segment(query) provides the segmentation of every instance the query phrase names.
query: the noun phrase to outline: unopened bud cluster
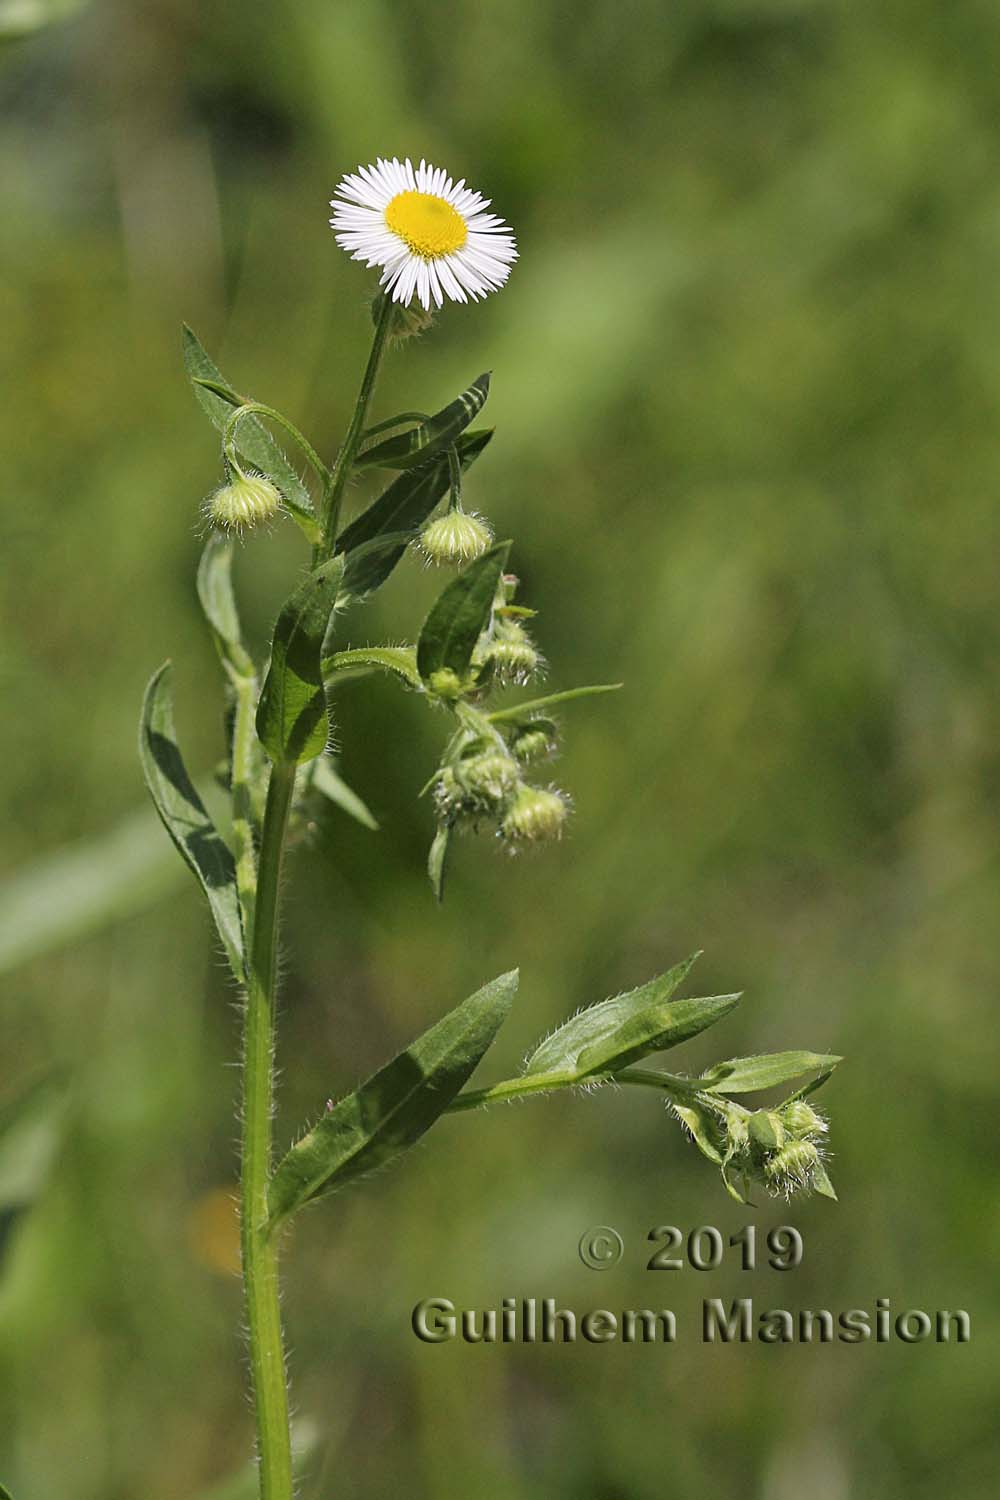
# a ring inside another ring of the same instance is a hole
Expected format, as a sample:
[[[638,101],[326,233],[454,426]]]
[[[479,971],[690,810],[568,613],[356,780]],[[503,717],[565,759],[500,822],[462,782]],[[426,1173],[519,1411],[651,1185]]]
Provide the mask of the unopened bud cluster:
[[[826,1119],[804,1099],[793,1099],[774,1109],[747,1110],[730,1099],[699,1093],[698,1102],[707,1122],[712,1143],[724,1163],[724,1173],[740,1174],[763,1185],[773,1195],[790,1198],[797,1193],[809,1193],[824,1159],[824,1142],[828,1127]]]
[[[493,730],[487,740],[469,732],[454,749],[433,783],[438,820],[451,825],[463,823],[476,825],[485,818],[495,823],[499,836],[512,846],[550,841],[561,836],[569,814],[569,799],[558,789],[533,786],[523,778],[523,763],[513,751],[519,736],[512,736],[513,745]]]

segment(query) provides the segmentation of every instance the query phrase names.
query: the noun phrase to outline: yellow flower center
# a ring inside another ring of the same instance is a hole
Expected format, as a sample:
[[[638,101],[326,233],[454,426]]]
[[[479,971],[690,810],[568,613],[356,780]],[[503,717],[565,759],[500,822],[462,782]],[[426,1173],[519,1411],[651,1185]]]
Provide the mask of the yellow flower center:
[[[467,241],[468,231],[464,220],[454,207],[438,196],[414,190],[407,190],[394,196],[386,206],[384,214],[387,227],[402,239],[414,253],[428,260],[443,256],[462,248]]]

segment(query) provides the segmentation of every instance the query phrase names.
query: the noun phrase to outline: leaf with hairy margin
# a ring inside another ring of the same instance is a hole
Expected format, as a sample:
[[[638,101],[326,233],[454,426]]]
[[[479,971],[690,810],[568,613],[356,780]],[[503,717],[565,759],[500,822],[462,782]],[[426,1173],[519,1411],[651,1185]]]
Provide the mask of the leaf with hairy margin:
[[[492,1042],[509,1011],[518,984],[517,970],[499,976],[455,1008],[351,1094],[334,1105],[279,1163],[269,1187],[269,1228],[274,1228],[304,1204],[380,1166],[407,1150],[429,1129],[458,1094]]]
[[[220,836],[186,770],[175,736],[170,662],[166,662],[152,678],[145,694],[140,724],[139,749],[146,783],[159,815],[174,844],[202,886],[235,977],[242,983],[245,976],[242,930],[234,858]]]

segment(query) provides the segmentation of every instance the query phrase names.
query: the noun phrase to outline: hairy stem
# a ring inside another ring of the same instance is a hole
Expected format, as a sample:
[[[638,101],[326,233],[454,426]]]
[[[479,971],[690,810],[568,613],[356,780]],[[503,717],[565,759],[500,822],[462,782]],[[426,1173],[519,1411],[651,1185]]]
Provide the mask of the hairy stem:
[[[562,1088],[579,1087],[610,1082],[653,1087],[673,1098],[682,1099],[689,1098],[694,1091],[691,1081],[670,1074],[639,1068],[627,1068],[615,1074],[586,1076],[582,1078],[574,1073],[556,1073],[505,1080],[489,1088],[464,1091],[453,1101],[446,1112],[454,1112],[472,1109],[492,1103],[549,1092]]]
[[[383,293],[383,301],[375,331],[369,357],[350,424],[334,463],[326,496],[323,520],[323,539],[317,561],[323,561],[332,554],[336,538],[344,492],[364,429],[367,412],[385,345],[394,315],[395,308],[390,295]]]
[[[273,1082],[273,1049],[278,901],[285,836],[294,785],[294,767],[275,766],[271,772],[261,834],[250,946],[244,1044],[241,1198],[241,1243],[254,1407],[256,1420],[261,1500],[293,1500],[287,1387],[280,1310],[276,1245],[266,1236],[268,1183],[271,1161]]]

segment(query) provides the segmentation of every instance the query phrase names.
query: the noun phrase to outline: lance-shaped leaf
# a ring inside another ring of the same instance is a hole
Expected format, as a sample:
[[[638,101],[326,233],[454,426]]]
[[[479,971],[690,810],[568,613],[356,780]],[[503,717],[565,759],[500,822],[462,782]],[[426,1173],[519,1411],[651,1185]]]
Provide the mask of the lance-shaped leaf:
[[[147,689],[141,715],[139,748],[146,783],[160,817],[176,847],[202,885],[235,977],[241,982],[244,977],[243,939],[233,857],[211,820],[202,801],[188,775],[176,740],[173,716],[171,668],[169,661],[153,676]]]
[[[291,765],[315,758],[326,746],[329,729],[321,663],[323,643],[342,577],[344,560],[335,557],[317,568],[293,592],[280,611],[273,636],[270,664],[258,705],[256,721],[258,735],[270,758],[277,764]]]
[[[269,1190],[270,1227],[274,1227],[305,1203],[385,1163],[409,1148],[424,1134],[458,1094],[495,1037],[510,1008],[517,986],[517,970],[496,978],[457,1007],[351,1094],[329,1109],[317,1124],[288,1152],[275,1171]]]
[[[483,407],[489,391],[490,375],[487,371],[478,377],[460,396],[416,427],[386,439],[362,452],[354,461],[357,468],[378,467],[405,469],[421,463],[443,451],[462,434]]]
[[[247,416],[239,422],[235,445],[246,460],[265,474],[277,485],[287,506],[299,520],[318,533],[318,525],[309,491],[274,438],[255,416]],[[235,408],[243,404],[245,399],[236,392],[215,365],[192,330],[184,324],[182,334],[184,363],[197,399],[219,432],[224,429]],[[213,390],[201,384],[202,380],[211,381]]]
[[[417,647],[417,667],[425,682],[436,672],[450,669],[460,680],[466,676],[479,635],[488,625],[497,589],[510,549],[510,542],[503,542],[493,547],[470,565],[446,586],[432,608],[422,628]]]
[[[546,1038],[529,1058],[523,1070],[528,1077],[549,1073],[572,1074],[582,1077],[599,1072],[614,1071],[651,1052],[666,1050],[701,1032],[730,1012],[740,1000],[738,994],[673,1002],[671,997],[686,977],[699,954],[694,954],[662,975],[628,993],[616,996],[583,1010]]]
[[[372,646],[345,650],[327,655],[323,661],[323,669],[328,688],[333,688],[341,682],[376,671],[385,671],[396,676],[405,684],[412,687],[422,688],[421,678],[417,670],[415,649],[409,646],[395,647]]]
[[[694,1082],[703,1092],[729,1095],[747,1093],[764,1090],[811,1072],[819,1071],[827,1076],[843,1060],[840,1056],[802,1051],[788,1051],[778,1053],[750,1056],[721,1062]]]
[[[356,566],[352,577],[352,594],[371,593],[388,578],[404,553],[409,540],[427,519],[447,491],[451,479],[447,455],[430,460],[428,465],[402,473],[367,509],[342,531],[336,542],[336,553],[350,554],[359,548],[395,534],[401,538],[382,549],[371,547],[362,566]],[[462,434],[455,445],[464,471],[480,456],[492,437],[492,429],[479,429]]]
[[[436,900],[440,903],[443,899],[444,885],[451,834],[451,825],[443,823],[438,826],[429,851],[427,864],[428,874]]]
[[[9,1490],[0,1483],[0,1500],[14,1500]]]
[[[329,758],[320,756],[312,767],[311,784],[336,806],[363,826],[377,832],[379,825],[363,800],[343,779]]]
[[[494,711],[487,716],[492,723],[518,723],[529,721],[532,715],[544,709],[549,709],[575,700],[619,690],[624,684],[591,685],[568,689]]]
[[[245,678],[254,676],[254,664],[242,643],[241,634],[231,575],[233,547],[232,540],[214,531],[206,543],[199,565],[197,577],[198,597],[224,667],[232,675]]]

